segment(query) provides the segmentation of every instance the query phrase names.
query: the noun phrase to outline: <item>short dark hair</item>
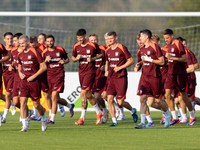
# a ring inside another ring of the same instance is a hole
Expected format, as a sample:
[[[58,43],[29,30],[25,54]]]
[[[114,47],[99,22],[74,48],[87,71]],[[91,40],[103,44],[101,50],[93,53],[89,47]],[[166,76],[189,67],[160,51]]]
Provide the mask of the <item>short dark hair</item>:
[[[175,39],[179,40],[182,44],[183,40],[183,38],[179,36],[180,37],[175,37]]]
[[[10,32],[6,32],[4,35],[4,39],[5,37],[5,36],[9,35],[13,36],[14,35]]]
[[[13,38],[17,37],[18,40],[20,36],[24,34],[20,33],[17,33],[15,34],[14,34]]]
[[[30,39],[30,43],[38,42],[37,41],[37,37],[35,36],[31,36]]]
[[[76,34],[77,36],[81,36],[86,35],[86,30],[84,29],[79,29]]]
[[[115,38],[117,35],[115,31],[110,31],[109,33],[108,31],[108,36],[112,36],[112,34]]]
[[[163,35],[173,35],[173,31],[170,29],[165,29],[163,33]]]
[[[51,34],[50,34],[46,36],[46,40],[48,38],[53,38],[54,42],[55,40],[55,39],[53,35]]]
[[[143,29],[145,30],[141,30],[140,33],[142,33],[148,36],[149,40],[151,40],[152,34],[152,32],[148,29]]]
[[[97,34],[93,33],[92,32],[89,36],[89,37],[94,36],[98,38]]]
[[[40,33],[39,36],[41,35],[44,36],[44,37],[46,41],[46,34],[42,33]]]
[[[185,41],[187,44],[187,40],[185,39],[182,40]]]

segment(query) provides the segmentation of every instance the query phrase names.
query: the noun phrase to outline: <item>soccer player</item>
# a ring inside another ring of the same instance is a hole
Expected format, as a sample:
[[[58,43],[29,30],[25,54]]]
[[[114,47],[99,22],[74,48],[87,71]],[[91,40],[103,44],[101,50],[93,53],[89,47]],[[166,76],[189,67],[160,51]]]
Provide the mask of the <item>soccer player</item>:
[[[44,113],[44,109],[40,103],[41,89],[40,84],[39,77],[47,68],[45,63],[41,55],[38,51],[33,48],[29,46],[29,41],[27,36],[26,35],[22,35],[19,39],[20,46],[22,50],[18,55],[18,62],[19,60],[18,68],[19,76],[21,80],[20,83],[19,87],[20,87],[19,91],[20,101],[20,114],[23,126],[23,128],[18,132],[27,132],[27,124],[28,124],[26,119],[27,113],[27,105],[28,97],[31,97],[34,106],[38,111],[42,118],[42,131],[46,131],[47,127],[47,119]]]
[[[71,104],[67,103],[67,101],[63,99],[61,99],[59,93],[62,93],[64,90],[64,76],[65,78],[64,64],[70,63],[69,62],[69,60],[68,55],[62,47],[54,46],[55,40],[54,36],[52,35],[47,35],[46,39],[47,49],[44,50],[42,54],[43,58],[44,58],[47,65],[47,77],[49,88],[51,93],[52,101],[52,110],[51,117],[48,123],[49,124],[54,124],[57,110],[57,104],[59,103],[63,105],[68,107],[70,110],[70,117],[73,116],[73,112],[74,104]]]
[[[99,46],[96,44],[86,40],[87,37],[85,29],[79,29],[76,34],[78,42],[74,45],[72,55],[72,61],[75,62],[79,61],[79,79],[81,87],[81,91],[80,96],[82,100],[82,109],[81,116],[77,122],[74,123],[77,125],[83,125],[84,123],[87,105],[87,98],[94,109],[95,109],[97,118],[96,123],[97,124],[103,123],[102,122],[102,116],[101,111],[93,96],[91,91],[93,84],[95,80],[96,70],[95,64],[95,60],[98,59],[102,58],[104,56],[100,49],[99,50]]]
[[[107,122],[108,116],[108,109],[106,107],[104,99],[101,97],[101,93],[102,93],[106,83],[107,78],[104,76],[105,72],[105,57],[98,59],[95,60],[96,74],[95,81],[93,85],[92,92],[93,94],[94,92],[94,97],[97,101],[98,105],[102,107],[103,111],[102,121],[105,122]],[[89,36],[89,40],[90,42],[98,44],[98,36],[95,34],[90,34]],[[106,50],[104,46],[100,45],[99,46],[99,47],[104,54],[105,56],[105,50]]]
[[[115,114],[115,115],[118,121],[119,120],[125,120],[125,116],[123,111],[123,107],[121,108],[120,109],[118,105],[114,100],[114,105],[116,113]],[[102,97],[107,101],[107,92],[108,78],[105,85],[105,86],[102,93]],[[110,42],[109,44],[108,37],[107,38],[108,31],[104,36],[106,46],[105,47],[106,50],[109,46],[110,48]]]
[[[38,37],[38,43],[39,43],[45,47],[46,49],[47,47],[45,44],[46,38],[46,34],[42,33],[40,33]],[[42,50],[44,50],[43,48]]]
[[[50,95],[47,79],[47,71],[46,71],[42,73],[41,76],[41,86],[45,100],[46,100],[48,108],[49,108],[49,116],[51,116],[52,103],[51,98],[51,93]],[[31,46],[37,50],[39,52],[40,52],[41,55],[44,50],[46,48],[42,45],[44,44],[39,44],[36,36],[31,36],[30,39],[30,46]],[[37,120],[41,118],[40,116],[38,119],[37,115],[37,111],[34,107],[33,105],[34,114],[29,118],[32,120]],[[40,48],[41,46],[41,50]],[[50,117],[49,118],[50,120]]]
[[[180,122],[175,111],[174,107],[174,103],[171,98],[171,95],[172,91],[174,88],[175,87],[179,90],[181,98],[182,98],[189,110],[190,116],[189,122],[188,125],[192,125],[196,122],[196,118],[193,111],[192,105],[187,95],[187,77],[185,64],[187,61],[187,57],[184,48],[183,44],[178,40],[175,40],[174,38],[173,31],[170,29],[165,29],[163,33],[164,38],[167,45],[168,51],[165,56],[168,60],[168,70],[167,77],[165,83],[165,95],[167,102],[172,114],[173,119],[172,120],[169,125],[173,125]]]
[[[113,122],[110,126],[110,127],[114,127],[118,126],[117,120],[115,116],[114,98],[116,96],[117,101],[118,105],[126,108],[131,112],[134,122],[138,122],[137,121],[138,118],[136,109],[131,106],[128,102],[125,102],[127,87],[128,83],[127,76],[127,70],[126,68],[130,66],[134,63],[134,61],[131,55],[125,46],[119,43],[117,43],[117,35],[115,31],[110,31],[108,34],[108,42],[110,43],[110,47],[106,49],[106,60],[105,71],[105,75],[108,79],[107,96],[109,112],[112,118],[112,122]]]
[[[166,119],[164,127],[166,128],[169,127],[170,119],[171,119],[170,114],[168,110],[167,104],[163,101],[161,99],[161,80],[160,65],[164,65],[164,57],[159,46],[154,43],[151,42],[151,40],[152,34],[150,30],[146,29],[140,31],[140,39],[143,44],[144,44],[138,51],[138,62],[136,67],[139,68],[141,63],[142,65],[142,73],[139,84],[137,94],[140,95],[140,103],[141,103],[140,107],[141,119],[141,123],[135,126],[136,129],[141,129],[145,128],[145,115],[147,107],[146,103],[148,96],[148,95],[152,95],[155,99],[155,100],[160,106],[165,113],[166,115]]]
[[[3,75],[4,83],[6,91],[5,98],[6,102],[4,108],[4,112],[3,116],[2,123],[6,123],[7,114],[8,114],[10,106],[12,106],[11,108],[11,112],[13,116],[16,112],[16,109],[12,101],[11,102],[12,96],[13,85],[14,79],[14,70],[10,70],[8,69],[9,67],[12,63],[11,59],[9,59],[9,60],[3,63]],[[6,43],[5,47],[7,51],[9,54],[10,55],[11,55],[11,51],[14,47],[13,44],[13,34],[10,32],[6,32],[4,35],[4,42]]]

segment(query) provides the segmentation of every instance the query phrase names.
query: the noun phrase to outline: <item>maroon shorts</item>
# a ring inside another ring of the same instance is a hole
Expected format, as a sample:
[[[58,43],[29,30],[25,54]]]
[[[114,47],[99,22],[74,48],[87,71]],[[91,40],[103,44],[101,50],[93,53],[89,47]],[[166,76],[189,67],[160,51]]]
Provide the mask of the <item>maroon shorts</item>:
[[[161,85],[162,91],[162,95],[165,95],[165,83],[167,75],[167,73],[162,76]]]
[[[142,74],[140,80],[138,88],[137,95],[141,96],[142,95],[151,95],[155,98],[161,98],[162,94],[161,93],[161,77],[147,76]]]
[[[92,88],[92,93],[98,92],[96,93],[102,93],[104,90],[104,86],[105,88],[107,78],[105,77],[103,78],[99,78],[95,79],[95,81]]]
[[[3,78],[6,91],[7,92],[12,92],[13,88],[14,78],[14,74],[12,73],[13,74],[9,74],[3,73]]]
[[[177,89],[173,89],[172,94],[174,98],[178,98],[180,95],[180,93],[178,89],[176,88]]]
[[[20,81],[19,92],[19,97],[31,97],[32,101],[39,101],[41,97],[41,85],[39,80],[37,79],[33,81],[29,82],[28,83],[27,79],[22,80]]]
[[[96,74],[94,73],[89,73],[91,74],[79,75],[79,79],[82,91],[83,90],[91,90],[93,86],[95,79]]]
[[[49,86],[48,85],[47,76],[46,72],[44,73],[40,76],[41,83],[41,87],[43,92],[50,92]]]
[[[128,85],[128,82],[127,77],[121,77],[119,78],[110,78],[110,80],[107,87],[107,95],[112,95],[117,96],[117,99],[120,100],[124,100],[126,98],[126,94]]]
[[[63,93],[64,91],[64,76],[56,76],[53,78],[48,77],[48,82],[49,90],[52,94],[53,91],[58,91],[59,93]]]
[[[187,93],[189,98],[194,98],[195,96],[195,90],[196,84],[196,80],[190,80],[188,86],[188,92]]]
[[[171,75],[173,74],[167,74],[167,77],[165,83],[165,89],[173,89],[177,88],[180,92],[184,92],[188,91],[188,87],[187,76],[186,74],[177,74]]]
[[[20,80],[14,80],[13,87],[12,97],[19,96],[19,86],[21,78]]]

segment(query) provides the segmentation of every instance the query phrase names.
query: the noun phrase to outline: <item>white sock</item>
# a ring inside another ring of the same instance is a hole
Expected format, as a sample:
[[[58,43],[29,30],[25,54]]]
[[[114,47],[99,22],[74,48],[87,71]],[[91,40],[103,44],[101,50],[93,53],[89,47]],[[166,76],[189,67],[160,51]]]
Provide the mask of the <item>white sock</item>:
[[[33,106],[33,111],[34,111],[33,115],[37,117],[38,116],[38,112],[36,108]]]
[[[175,110],[173,111],[171,111],[171,112],[173,119],[178,119],[177,115]]]
[[[124,116],[124,108],[122,107],[123,108],[119,108],[119,110],[120,114],[118,115]]]
[[[101,114],[101,111],[97,103],[92,107],[95,109],[97,115]]]
[[[9,109],[4,108],[4,112],[3,117],[5,120],[7,117],[7,115],[9,111]]]
[[[147,121],[149,122],[153,122],[153,121],[150,115],[149,115],[147,116],[146,117]]]
[[[141,123],[145,124],[145,118],[146,114],[141,114]]]
[[[191,111],[189,111],[190,117],[191,118],[195,118],[195,116],[193,110]]]
[[[182,118],[185,119],[187,119],[187,112],[186,114],[182,114]]]
[[[52,111],[53,110],[49,109],[49,116],[51,116]]]
[[[45,116],[44,114],[42,117],[41,115],[41,120],[44,121],[46,117]],[[55,120],[55,117],[54,118]]]
[[[84,121],[85,120],[86,110],[84,109],[82,109],[81,116],[80,118],[84,119],[82,120]]]
[[[115,109],[115,110],[119,109],[119,108],[118,104],[114,101],[114,104],[113,102]]]
[[[170,117],[170,113],[168,109],[166,112],[163,113],[165,114],[167,118]]]
[[[50,120],[54,122],[56,114],[51,114],[51,119]]]
[[[116,118],[112,118],[113,123],[117,124],[117,119]]]
[[[180,110],[182,108],[179,108],[178,111],[178,116],[182,116],[182,114]]]
[[[133,108],[132,107],[131,114],[135,113],[135,109]]]
[[[69,102],[66,106],[66,107],[71,108],[71,104]]]
[[[178,111],[178,116],[184,117],[183,116],[182,108],[179,108]]]
[[[20,120],[22,120],[23,129],[27,129],[27,125],[26,120],[25,118]]]

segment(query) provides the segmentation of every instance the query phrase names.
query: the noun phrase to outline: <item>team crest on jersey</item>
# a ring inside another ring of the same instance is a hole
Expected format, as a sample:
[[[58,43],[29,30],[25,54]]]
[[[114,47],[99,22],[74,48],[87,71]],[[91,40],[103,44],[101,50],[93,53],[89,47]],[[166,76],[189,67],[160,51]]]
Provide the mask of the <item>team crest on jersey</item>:
[[[173,49],[172,47],[171,52],[174,52],[174,48]]]
[[[150,55],[150,51],[147,51],[147,55]]]
[[[117,52],[115,52],[115,56],[118,56],[120,54]]]
[[[86,51],[87,54],[90,54],[90,50],[88,48]]]
[[[60,55],[60,53],[56,53],[56,56],[59,57]]]
[[[28,59],[31,59],[31,55],[28,55]]]

